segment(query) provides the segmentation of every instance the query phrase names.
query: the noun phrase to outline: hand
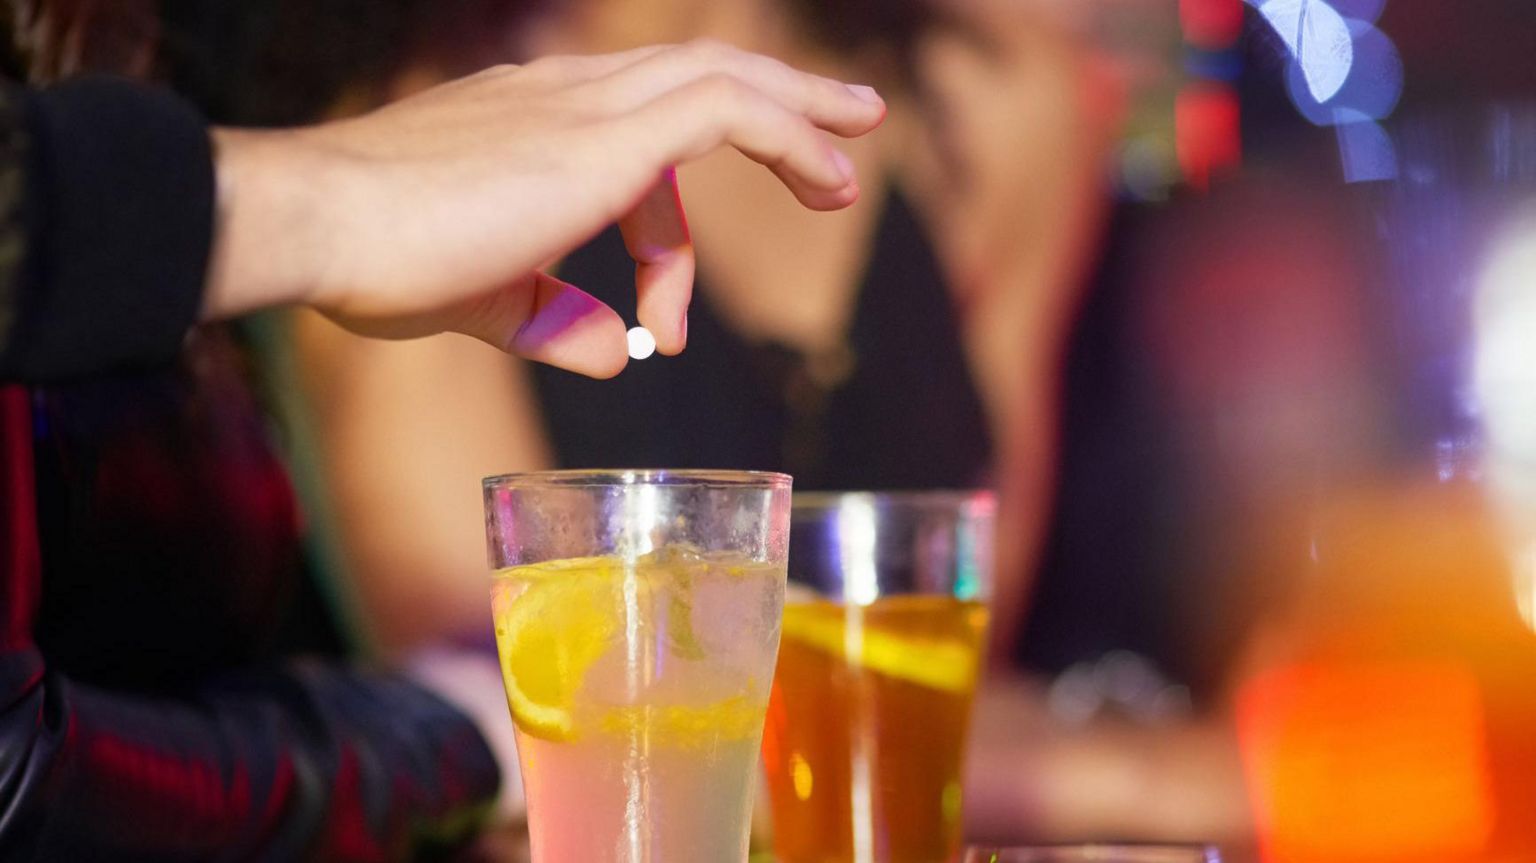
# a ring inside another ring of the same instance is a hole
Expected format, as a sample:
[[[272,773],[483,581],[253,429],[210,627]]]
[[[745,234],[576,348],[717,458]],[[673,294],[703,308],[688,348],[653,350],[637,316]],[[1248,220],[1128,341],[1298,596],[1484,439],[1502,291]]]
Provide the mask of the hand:
[[[466,333],[512,353],[600,378],[616,374],[627,362],[623,323],[613,311],[578,289],[537,271],[617,220],[637,265],[638,316],[666,355],[682,351],[695,262],[671,167],[728,144],[771,169],[807,208],[830,210],[850,205],[859,195],[851,167],[817,129],[844,136],[864,135],[884,119],[885,105],[872,90],[799,72],[770,59],[707,41],[591,57],[552,57],[521,67],[499,67],[438,87],[355,120],[281,132],[217,131],[221,221],[204,313],[215,318],[274,303],[308,303],[357,333],[404,339],[448,330]]]

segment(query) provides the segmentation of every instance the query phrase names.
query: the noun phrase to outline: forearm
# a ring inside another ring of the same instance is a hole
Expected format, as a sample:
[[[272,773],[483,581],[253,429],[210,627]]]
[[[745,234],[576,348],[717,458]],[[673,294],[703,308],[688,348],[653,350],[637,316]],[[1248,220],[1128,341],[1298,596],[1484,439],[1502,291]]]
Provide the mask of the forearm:
[[[339,231],[327,226],[326,215],[361,205],[346,201],[347,187],[342,179],[349,161],[314,143],[302,130],[254,131],[215,129],[210,133],[216,157],[217,197],[216,228],[200,315],[205,320],[231,317],[266,307],[296,305],[305,302],[316,285],[323,283],[327,256]]]
[[[103,693],[49,674],[35,650],[0,656],[0,685],[6,706],[0,720],[0,859],[22,859],[400,859],[429,846],[461,842],[490,807],[498,782],[494,759],[472,724],[449,706],[397,677],[367,676],[319,665],[254,676],[182,702]]]

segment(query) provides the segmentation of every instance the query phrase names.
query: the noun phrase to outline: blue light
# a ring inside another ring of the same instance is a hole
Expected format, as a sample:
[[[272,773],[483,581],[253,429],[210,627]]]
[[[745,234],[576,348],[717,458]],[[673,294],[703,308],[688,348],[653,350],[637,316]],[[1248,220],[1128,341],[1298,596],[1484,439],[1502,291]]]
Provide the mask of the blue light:
[[[1299,69],[1311,98],[1320,103],[1329,101],[1345,83],[1354,64],[1354,43],[1349,26],[1337,10],[1322,0],[1266,0],[1256,7],[1285,43],[1292,57],[1294,68]]]
[[[1401,59],[1391,40],[1373,25],[1358,21],[1350,21],[1354,43],[1354,63],[1350,74],[1333,97],[1327,100],[1316,100],[1312,95],[1301,71],[1293,63],[1288,72],[1286,83],[1291,100],[1299,112],[1312,123],[1322,126],[1335,125],[1341,111],[1379,121],[1390,115],[1402,94],[1404,70]]]
[[[1336,130],[1345,181],[1351,183],[1396,179],[1398,171],[1395,146],[1385,129],[1372,118],[1340,110]]]
[[[1384,8],[1385,0],[1245,0],[1256,9],[1282,39],[1289,54],[1285,81],[1291,101],[1302,115],[1315,125],[1326,126],[1383,120],[1393,111],[1401,95],[1404,81],[1403,63],[1393,42],[1374,24]],[[1340,137],[1341,149],[1364,146],[1369,152],[1380,152],[1375,142],[1379,128],[1363,127]],[[1385,160],[1367,159],[1375,167],[1365,173],[1384,170]],[[1365,162],[1356,162],[1356,168],[1363,168]]]
[[[1185,71],[1192,77],[1219,81],[1236,82],[1242,70],[1241,56],[1232,51],[1214,52],[1192,49],[1186,53],[1184,65]]]
[[[1378,21],[1386,4],[1386,0],[1328,0],[1334,9],[1345,18],[1370,23]]]

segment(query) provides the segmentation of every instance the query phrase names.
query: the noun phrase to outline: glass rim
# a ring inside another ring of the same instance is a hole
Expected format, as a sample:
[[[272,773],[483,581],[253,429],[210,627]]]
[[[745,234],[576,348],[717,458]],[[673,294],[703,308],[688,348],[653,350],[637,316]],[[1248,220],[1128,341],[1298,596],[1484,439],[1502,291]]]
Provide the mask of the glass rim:
[[[1024,845],[967,845],[964,852],[967,857],[974,854],[1054,854],[1083,855],[1081,863],[1102,859],[1108,861],[1116,859],[1116,855],[1140,862],[1151,863],[1161,863],[1157,855],[1172,854],[1198,854],[1206,861],[1220,861],[1219,851],[1216,845],[1199,843],[1146,843],[1124,842],[1094,842]]]
[[[588,488],[648,486],[661,487],[727,488],[780,490],[792,488],[792,477],[788,474],[764,471],[716,469],[678,469],[651,468],[647,469],[574,469],[516,472],[482,478],[482,487],[486,490],[505,488]]]
[[[908,506],[940,505],[947,506],[962,504],[980,505],[996,508],[996,495],[990,488],[969,489],[900,490],[884,491],[818,491],[794,492],[792,499],[792,509],[809,511],[834,509],[842,503],[851,501]]]

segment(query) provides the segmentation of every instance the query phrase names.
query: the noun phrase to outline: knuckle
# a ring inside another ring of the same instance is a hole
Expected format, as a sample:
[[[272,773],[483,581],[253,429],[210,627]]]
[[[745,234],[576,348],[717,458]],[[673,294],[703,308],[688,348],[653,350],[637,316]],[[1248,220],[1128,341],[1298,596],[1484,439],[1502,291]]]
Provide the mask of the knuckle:
[[[686,50],[698,60],[708,63],[724,62],[734,55],[735,49],[720,40],[709,37],[699,37],[687,43]]]
[[[738,107],[749,101],[753,95],[750,88],[738,79],[726,73],[716,72],[703,77],[699,81],[697,86],[706,99],[712,104],[722,108],[729,107]]]
[[[763,56],[757,59],[765,75],[787,83],[797,81],[803,77],[802,73],[781,60],[771,57]]]
[[[533,60],[521,68],[529,73],[543,75],[557,75],[570,69],[576,59],[568,55],[550,55]],[[520,67],[510,64],[501,64],[492,68],[500,71],[504,74]]]
[[[505,63],[499,63],[485,69],[479,74],[489,80],[500,81],[510,78],[524,71],[525,67],[517,64]]]
[[[592,120],[612,115],[620,112],[624,101],[604,88],[588,83],[564,91],[561,95],[561,102],[573,118],[580,120]]]

